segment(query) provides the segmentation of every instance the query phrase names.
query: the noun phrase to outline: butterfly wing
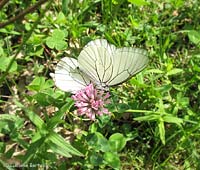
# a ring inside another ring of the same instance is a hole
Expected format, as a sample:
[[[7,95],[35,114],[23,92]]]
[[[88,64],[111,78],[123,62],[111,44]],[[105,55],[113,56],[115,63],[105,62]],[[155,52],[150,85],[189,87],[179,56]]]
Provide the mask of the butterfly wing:
[[[112,62],[113,69],[112,76],[106,84],[109,86],[113,86],[122,83],[145,68],[148,62],[147,52],[144,50],[137,48],[131,48],[126,47],[124,48],[120,48],[116,49],[112,56],[112,58],[113,64]]]
[[[108,86],[113,86],[122,83],[134,75],[139,72],[147,65],[148,61],[147,52],[144,50],[137,48],[127,48],[129,47],[121,48],[117,48],[113,45],[109,44],[106,40],[102,39],[98,39],[94,41],[92,41],[85,46],[85,47],[81,52],[78,58],[78,63],[80,68],[83,72],[87,74],[94,83],[103,87]]]
[[[80,69],[81,70],[89,76],[93,83],[97,84],[96,85],[100,84],[103,85],[103,83],[109,81],[109,80],[112,76],[112,65],[113,67],[112,60],[112,56],[116,49],[114,45],[110,45],[106,40],[102,39],[98,39],[88,43],[81,52],[78,58],[78,62]]]
[[[76,59],[66,57],[62,59],[61,59],[57,65],[55,69],[55,74],[53,75],[56,86],[62,90],[68,92],[76,93],[79,90],[84,88],[90,81],[84,73],[80,71],[78,67],[78,63]]]
[[[113,86],[122,83],[134,75],[142,70],[147,65],[148,61],[147,52],[144,50],[136,48],[130,48],[126,47],[124,48],[117,48],[113,45],[109,44],[106,40],[102,39],[98,39],[88,43],[83,49],[78,57],[78,61],[74,59],[66,57],[61,60],[58,64],[55,70],[54,78],[56,86],[62,90],[65,91],[74,93],[79,90],[82,89],[91,82],[92,82],[102,89],[109,86]]]

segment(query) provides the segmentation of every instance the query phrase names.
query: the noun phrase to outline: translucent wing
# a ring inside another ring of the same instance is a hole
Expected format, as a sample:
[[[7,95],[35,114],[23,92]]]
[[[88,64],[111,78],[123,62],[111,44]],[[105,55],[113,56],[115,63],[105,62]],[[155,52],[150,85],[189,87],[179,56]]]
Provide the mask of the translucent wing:
[[[81,52],[78,58],[78,63],[80,68],[83,72],[87,74],[94,83],[103,87],[109,86],[113,86],[122,83],[134,75],[139,72],[147,65],[148,61],[147,52],[144,50],[137,48],[117,48],[113,45],[109,44],[106,40],[102,39],[97,39],[99,40],[92,41],[86,45],[84,49]]]
[[[78,67],[78,63],[76,59],[66,57],[60,60],[55,69],[54,79],[56,86],[62,90],[68,92],[76,93],[76,91],[77,91],[84,88],[90,81],[85,74],[80,71]]]
[[[110,54],[114,53],[112,52],[117,48],[113,45],[108,43],[107,40],[103,39],[95,39],[97,40],[91,41],[83,48],[85,48],[91,46],[95,48],[96,47],[102,47],[102,46],[107,49]]]
[[[83,49],[78,57],[78,61],[74,59],[65,57],[58,64],[55,70],[54,78],[56,86],[60,88],[61,90],[74,93],[79,90],[83,88],[91,82],[95,84],[99,88],[105,89],[110,86],[118,85],[118,84],[122,83],[134,75],[139,72],[147,65],[148,61],[147,52],[144,50],[136,48],[117,48],[113,45],[109,44],[106,40],[102,39],[98,39],[88,43]]]
[[[140,71],[145,68],[148,62],[147,52],[144,50],[137,48],[132,48],[124,47],[126,48],[122,48],[116,49],[112,56],[112,62],[113,60],[112,67],[113,67],[112,72],[112,77],[105,83],[109,86],[111,86],[119,84],[125,81]]]
[[[82,51],[81,52],[78,58],[78,62],[80,69],[81,70],[89,76],[92,81],[93,82],[98,85],[101,84],[103,87],[104,82],[105,82],[109,81],[112,76],[112,65],[113,67],[112,60],[112,56],[116,49],[114,45],[110,45],[106,40],[102,39],[99,39],[92,41],[86,45]]]

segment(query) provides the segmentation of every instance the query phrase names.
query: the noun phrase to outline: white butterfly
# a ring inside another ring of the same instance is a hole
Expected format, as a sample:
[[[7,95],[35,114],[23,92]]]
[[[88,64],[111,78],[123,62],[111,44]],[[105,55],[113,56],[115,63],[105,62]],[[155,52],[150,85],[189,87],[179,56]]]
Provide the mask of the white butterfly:
[[[148,62],[147,53],[146,51],[138,48],[125,47],[123,48],[117,48],[113,45],[109,44],[106,39],[98,39],[88,43],[83,49],[80,53],[77,60],[72,58],[66,57],[62,59],[57,65],[55,70],[55,74],[51,74],[54,80],[57,87],[64,91],[69,92],[75,93],[79,90],[83,88],[92,82],[94,84],[101,89],[108,89],[108,87],[116,85],[122,83],[137,73],[144,69]]]

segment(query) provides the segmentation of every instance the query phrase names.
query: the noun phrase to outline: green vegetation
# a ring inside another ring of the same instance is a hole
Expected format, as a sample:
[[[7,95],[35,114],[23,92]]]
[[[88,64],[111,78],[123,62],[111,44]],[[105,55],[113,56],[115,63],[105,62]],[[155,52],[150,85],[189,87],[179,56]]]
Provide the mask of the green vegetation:
[[[81,169],[85,170],[92,169],[119,169],[126,170],[131,169],[144,170],[180,170],[185,169],[189,170],[200,169],[200,37],[200,0],[194,0],[112,0],[77,0],[47,1],[41,0],[35,1],[1,0],[0,5],[0,169],[40,169],[63,170],[70,169],[74,170]],[[70,94],[61,91],[55,87],[52,79],[48,74],[54,71],[56,63],[65,56],[76,58],[86,43],[97,38],[104,38],[118,47],[130,46],[142,48],[148,51],[150,62],[146,69],[118,87],[111,88],[111,103],[107,106],[112,116],[103,116],[96,122],[85,120],[76,116],[76,108]]]

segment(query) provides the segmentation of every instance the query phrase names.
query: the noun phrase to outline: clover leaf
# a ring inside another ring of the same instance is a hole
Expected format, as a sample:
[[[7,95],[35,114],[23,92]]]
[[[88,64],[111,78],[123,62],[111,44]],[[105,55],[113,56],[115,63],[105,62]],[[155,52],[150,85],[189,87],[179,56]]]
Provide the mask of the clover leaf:
[[[46,39],[46,43],[49,48],[53,49],[55,48],[57,50],[64,50],[67,46],[67,42],[64,40],[67,35],[67,32],[61,31],[63,30],[55,29],[52,34],[51,36]]]

